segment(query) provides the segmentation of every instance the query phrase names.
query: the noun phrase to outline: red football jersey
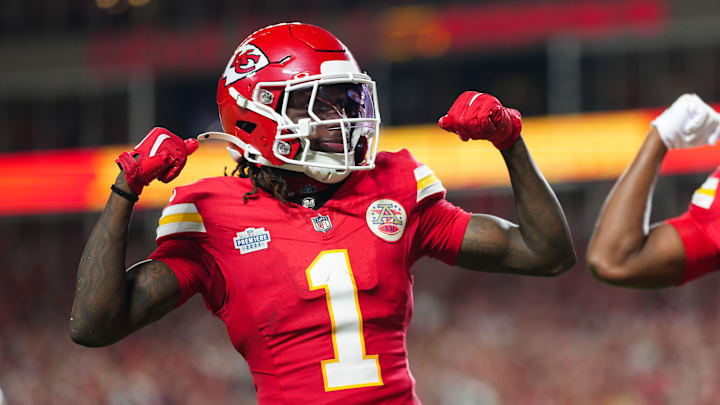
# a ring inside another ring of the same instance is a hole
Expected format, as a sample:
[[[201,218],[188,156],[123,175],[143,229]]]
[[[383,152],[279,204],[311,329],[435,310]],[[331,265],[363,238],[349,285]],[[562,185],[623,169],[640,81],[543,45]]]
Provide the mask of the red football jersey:
[[[201,292],[208,307],[225,322],[234,347],[245,357],[253,376],[260,403],[419,404],[407,360],[406,333],[413,309],[411,265],[425,254],[452,264],[459,251],[470,214],[444,200],[445,189],[430,169],[416,161],[406,149],[396,153],[379,153],[374,170],[354,172],[321,208],[314,210],[294,204],[284,204],[262,190],[243,203],[243,196],[253,188],[249,180],[231,176],[205,179],[176,189],[169,205],[163,212],[158,229],[158,248],[149,258],[165,262],[177,274],[181,289],[180,305],[196,292]]]
[[[720,199],[715,198],[720,178],[720,167],[694,192],[687,212],[680,216],[668,220],[667,222],[676,228],[683,242],[686,258],[685,274],[681,283],[682,284],[699,277],[709,272],[720,269]]]

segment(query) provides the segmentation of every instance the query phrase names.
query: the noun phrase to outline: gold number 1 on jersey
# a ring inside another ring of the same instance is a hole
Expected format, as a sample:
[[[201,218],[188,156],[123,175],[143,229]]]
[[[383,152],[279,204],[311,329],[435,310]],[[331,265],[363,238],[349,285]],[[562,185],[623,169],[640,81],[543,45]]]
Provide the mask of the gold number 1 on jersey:
[[[310,290],[325,289],[327,305],[332,325],[332,340],[335,358],[321,361],[325,391],[331,391],[370,386],[383,385],[378,355],[366,355],[361,312],[359,306],[357,289],[346,249],[321,251],[306,271]]]

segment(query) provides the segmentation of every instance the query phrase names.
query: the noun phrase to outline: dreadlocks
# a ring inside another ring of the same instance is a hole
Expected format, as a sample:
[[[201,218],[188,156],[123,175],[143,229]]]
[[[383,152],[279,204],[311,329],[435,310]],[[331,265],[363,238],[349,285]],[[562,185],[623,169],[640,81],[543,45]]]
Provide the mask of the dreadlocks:
[[[278,169],[268,166],[258,166],[241,157],[238,162],[235,168],[230,175],[245,178],[250,178],[254,188],[243,196],[244,202],[257,193],[259,188],[271,193],[283,203],[288,203],[288,199],[292,197],[293,193],[288,190],[288,186],[284,177],[280,173]],[[223,173],[227,176],[227,172]]]

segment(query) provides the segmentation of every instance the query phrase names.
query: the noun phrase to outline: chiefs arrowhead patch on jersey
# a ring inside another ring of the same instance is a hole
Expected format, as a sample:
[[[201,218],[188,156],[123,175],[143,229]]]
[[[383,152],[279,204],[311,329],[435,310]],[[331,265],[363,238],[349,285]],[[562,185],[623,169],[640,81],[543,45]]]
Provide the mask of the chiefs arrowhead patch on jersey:
[[[225,80],[225,87],[265,67],[269,64],[269,59],[262,50],[254,45],[248,43],[241,46],[237,49],[231,58],[222,76]]]
[[[407,222],[407,215],[401,204],[393,200],[387,199],[381,199],[371,203],[366,212],[366,221],[369,228],[375,235],[388,242],[395,242],[401,238]]]

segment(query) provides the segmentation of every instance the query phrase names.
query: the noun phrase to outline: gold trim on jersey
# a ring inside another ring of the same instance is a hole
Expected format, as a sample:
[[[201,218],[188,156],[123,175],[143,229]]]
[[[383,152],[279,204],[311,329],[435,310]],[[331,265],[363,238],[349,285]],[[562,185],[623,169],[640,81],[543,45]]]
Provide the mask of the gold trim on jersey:
[[[384,385],[378,354],[367,355],[363,326],[363,320],[359,302],[357,284],[352,270],[347,249],[321,251],[305,271],[310,291],[324,290],[331,326],[331,335],[334,354],[333,358],[320,361],[324,384],[324,388],[326,392],[365,387]],[[343,255],[342,262],[334,258],[339,254]],[[342,326],[338,329],[338,319]],[[352,305],[347,304],[352,299]],[[352,288],[352,295],[348,293]]]
[[[714,200],[716,196],[716,192],[718,185],[719,181],[717,177],[709,177],[694,193],[691,200],[692,204],[705,209],[709,209],[711,207]]]
[[[194,232],[201,233],[206,232],[202,217],[193,203],[182,203],[168,206],[163,211],[158,225],[156,239],[178,233]]]
[[[186,222],[203,223],[202,218],[199,213],[181,213],[177,214],[174,214],[166,216],[160,218],[159,225],[164,225],[169,223],[182,222]]]
[[[429,196],[446,190],[445,189],[441,182],[430,168],[425,165],[421,165],[414,170],[415,178],[417,182],[417,197],[416,201],[419,202]]]

